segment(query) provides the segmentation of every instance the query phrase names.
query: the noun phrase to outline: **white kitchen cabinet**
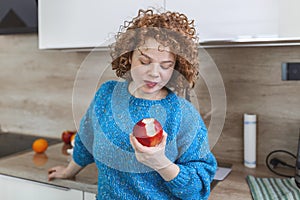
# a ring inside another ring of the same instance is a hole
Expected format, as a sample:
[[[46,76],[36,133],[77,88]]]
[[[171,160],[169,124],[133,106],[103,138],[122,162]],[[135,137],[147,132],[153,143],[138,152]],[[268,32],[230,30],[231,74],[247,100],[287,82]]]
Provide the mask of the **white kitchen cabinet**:
[[[164,5],[164,0],[141,0],[137,1],[125,0],[110,0],[105,2],[97,0],[39,0],[38,8],[39,34],[39,49],[46,49],[69,48],[99,47],[100,46],[106,46],[114,40],[114,36],[119,29],[120,25],[123,25],[124,20],[128,20],[137,15],[137,11],[142,8],[145,9],[149,7],[153,7],[163,9]]]
[[[22,179],[3,175],[0,175],[0,198],[4,200],[18,200],[22,199],[27,200],[42,200],[40,199],[47,200],[83,200],[83,192],[78,190],[70,189],[36,182]]]
[[[280,37],[291,38],[299,38],[300,36],[300,14],[299,10],[300,6],[300,1],[298,0],[279,0],[279,33]]]
[[[83,200],[95,200],[96,198],[96,194],[87,192],[84,192],[84,196]]]
[[[195,0],[188,0],[184,1],[180,0],[165,0],[166,10],[177,11],[185,13],[189,18],[194,19],[197,31],[201,42],[210,41],[226,40],[241,41],[257,41],[296,40],[300,40],[300,13],[298,9],[300,5],[300,0],[247,0],[243,1],[237,0],[225,0],[227,1],[212,0],[208,1],[204,0],[193,1]]]
[[[186,14],[190,19],[194,19],[197,31],[201,42],[222,40],[245,41],[256,41],[277,40],[300,39],[300,29],[298,25],[300,20],[300,15],[297,9],[300,5],[300,0],[247,0],[243,1],[237,0],[228,0],[224,1],[216,0],[184,0],[141,0],[137,1],[123,0],[112,0],[104,2],[97,0],[39,0],[38,8],[39,26],[39,49],[51,49],[105,47],[114,41],[114,36],[125,20],[129,20],[136,15],[138,10],[153,7],[163,10],[179,11]]]
[[[216,0],[212,0],[208,1],[204,0],[184,0],[186,1],[178,0],[166,0],[166,10],[177,11],[182,12],[190,18],[195,20],[196,30],[199,35],[200,41],[231,40],[245,39],[262,38],[270,37],[274,38],[278,37],[278,0],[248,0],[244,1],[236,0],[228,0],[224,1]]]

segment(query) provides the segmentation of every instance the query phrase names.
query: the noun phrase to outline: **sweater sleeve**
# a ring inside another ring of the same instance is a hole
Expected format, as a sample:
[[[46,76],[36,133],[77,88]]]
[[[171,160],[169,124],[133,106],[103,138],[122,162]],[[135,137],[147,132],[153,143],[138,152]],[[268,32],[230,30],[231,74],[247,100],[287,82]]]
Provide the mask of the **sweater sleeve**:
[[[99,89],[96,93],[93,100],[90,105],[86,113],[81,120],[79,130],[75,139],[75,144],[73,152],[73,159],[75,163],[83,167],[94,162],[93,148],[94,140],[95,126],[94,122],[98,120],[95,114],[96,110],[96,106],[98,105],[98,107],[103,103],[106,98],[106,94],[110,91],[110,94],[112,89],[116,83],[115,81],[108,81],[104,83],[103,83]]]
[[[83,167],[95,161],[94,160],[92,153],[93,139],[94,136],[92,122],[91,115],[92,117],[93,102],[84,116],[81,121],[79,130],[75,138],[75,143],[73,151],[73,158],[74,162],[82,167]]]
[[[186,149],[181,155],[174,163],[179,166],[180,170],[179,174],[172,180],[165,183],[171,192],[178,198],[187,200],[192,199],[208,199],[210,192],[210,185],[212,181],[216,171],[217,167],[217,163],[215,158],[211,152],[210,153],[210,148],[208,143],[207,130],[199,114],[198,118],[199,120],[199,124],[197,132],[193,138],[192,142],[188,146],[188,143],[180,141],[179,145],[186,146],[179,149]],[[186,128],[185,130],[186,132],[182,134],[184,139],[184,134],[190,134]]]
[[[103,106],[107,101],[107,94],[111,94],[114,88],[117,83],[116,81],[108,81],[103,83],[96,93],[93,100],[90,105],[86,113],[83,117],[81,121],[78,133],[75,139],[75,144],[73,152],[73,160],[79,165],[83,167],[95,161],[93,151],[94,140],[94,136],[97,131],[97,126],[94,124],[99,121],[96,114],[97,112],[97,107],[99,113],[99,107]]]

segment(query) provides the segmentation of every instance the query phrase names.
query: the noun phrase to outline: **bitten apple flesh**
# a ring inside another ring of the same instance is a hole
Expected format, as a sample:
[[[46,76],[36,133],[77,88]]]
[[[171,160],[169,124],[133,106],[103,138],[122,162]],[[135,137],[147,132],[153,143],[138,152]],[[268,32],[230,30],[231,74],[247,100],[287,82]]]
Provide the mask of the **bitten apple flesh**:
[[[152,147],[155,146],[161,142],[163,134],[163,130],[161,125],[156,119],[152,118],[145,118],[136,123],[136,124],[133,129],[133,134],[141,144],[148,147]]]

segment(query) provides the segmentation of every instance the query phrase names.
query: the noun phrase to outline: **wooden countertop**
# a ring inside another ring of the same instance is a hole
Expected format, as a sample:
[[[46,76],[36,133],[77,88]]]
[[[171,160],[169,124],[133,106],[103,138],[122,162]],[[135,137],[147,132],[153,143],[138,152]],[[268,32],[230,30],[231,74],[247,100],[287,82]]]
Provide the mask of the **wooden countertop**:
[[[41,154],[37,154],[32,151],[27,153],[23,153],[18,155],[14,155],[6,157],[0,159],[0,174],[12,176],[25,179],[58,186],[70,188],[93,193],[97,193],[97,169],[94,163],[86,167],[78,174],[74,180],[66,180],[56,179],[52,181],[48,181],[48,169],[54,166],[61,165],[67,165],[71,158],[71,155],[66,155],[62,153],[63,145],[62,143],[54,145],[50,146],[45,153]]]
[[[97,193],[97,170],[95,164],[91,164],[85,168],[77,175],[75,180],[65,180],[57,179],[49,182],[47,176],[48,169],[57,165],[67,165],[72,156],[62,154],[63,143],[60,144],[52,145],[47,150],[45,154],[36,154],[33,152],[29,152],[0,159],[0,174],[12,176],[48,184],[70,188],[93,193]],[[261,165],[254,169],[247,168],[241,163],[232,163],[232,170],[225,180],[219,181],[212,191],[209,200],[221,200],[225,199],[236,200],[252,200],[249,187],[245,179],[247,175],[253,175],[259,177],[278,177],[270,172],[265,166]]]
[[[252,200],[250,189],[246,181],[247,174],[248,175],[252,175],[256,177],[268,177],[283,178],[274,174],[264,165],[260,165],[255,168],[249,168],[245,167],[242,163],[232,163],[232,170],[230,174],[222,181],[219,181],[217,184],[212,190],[209,200],[221,200],[225,199],[236,200]],[[293,174],[293,170],[287,169],[289,170],[283,170],[289,174]]]

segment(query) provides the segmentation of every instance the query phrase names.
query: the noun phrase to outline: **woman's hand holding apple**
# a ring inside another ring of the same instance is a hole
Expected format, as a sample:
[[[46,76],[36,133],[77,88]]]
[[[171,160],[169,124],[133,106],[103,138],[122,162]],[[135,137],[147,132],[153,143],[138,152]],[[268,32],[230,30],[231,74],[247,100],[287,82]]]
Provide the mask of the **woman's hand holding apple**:
[[[165,155],[165,151],[167,134],[164,131],[163,134],[162,141],[157,145],[153,147],[148,147],[141,144],[133,134],[130,135],[130,140],[131,144],[135,151],[135,155],[138,161],[151,168],[157,171],[158,170],[165,168],[172,164],[173,164]]]
[[[157,171],[161,176],[164,180],[169,181],[175,178],[178,174],[180,170],[179,166],[174,163],[166,157],[165,152],[167,138],[167,134],[163,130],[162,126],[156,119],[152,118],[147,118],[139,121],[133,128],[133,132],[130,136],[130,140],[131,144],[135,151],[135,155],[137,160],[147,166]]]

